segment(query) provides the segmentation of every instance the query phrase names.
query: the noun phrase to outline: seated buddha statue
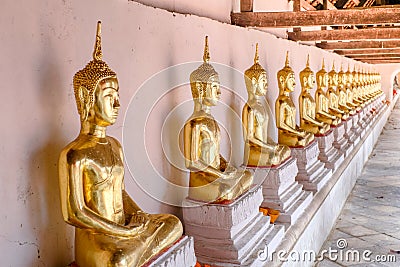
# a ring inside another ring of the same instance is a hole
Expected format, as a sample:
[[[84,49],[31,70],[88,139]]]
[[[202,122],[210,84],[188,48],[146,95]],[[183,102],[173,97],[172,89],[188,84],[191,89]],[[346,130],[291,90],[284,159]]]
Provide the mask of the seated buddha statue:
[[[277,72],[277,77],[279,88],[279,95],[276,101],[275,106],[276,123],[278,130],[278,141],[280,144],[284,144],[290,147],[302,147],[306,146],[314,140],[314,134],[301,129],[296,123],[296,109],[289,93],[293,92],[296,84],[294,72],[289,65],[289,56],[287,51],[285,64],[284,68]]]
[[[203,59],[205,62],[190,74],[190,83],[194,104],[194,110],[192,115],[186,122],[184,126],[184,154],[186,167],[190,170],[189,193],[189,198],[199,201],[208,202],[218,202],[228,200],[232,200],[238,197],[248,190],[252,184],[253,178],[252,174],[247,170],[238,169],[229,164],[220,154],[220,129],[217,122],[211,114],[211,107],[217,105],[220,95],[220,86],[218,74],[209,62],[208,36],[206,42]]]
[[[329,99],[329,107],[330,113],[343,120],[345,120],[348,118],[348,114],[347,114],[342,110],[339,107],[339,95],[337,94],[338,78],[338,74],[335,70],[334,62],[331,70],[328,74],[328,88],[327,92],[326,92]]]
[[[302,89],[301,93],[299,97],[300,121],[300,127],[304,130],[312,133],[316,135],[322,135],[328,132],[330,128],[330,124],[320,121],[315,118],[315,108],[316,104],[313,98],[310,93],[310,91],[314,86],[315,82],[315,78],[314,73],[309,66],[309,56],[307,56],[306,68],[301,71],[299,75]]]
[[[265,101],[265,97],[267,90],[267,78],[265,69],[259,64],[258,48],[258,44],[256,44],[256,49],[254,63],[249,69],[245,71],[244,76],[246,87],[248,94],[248,100],[245,104],[242,111],[243,133],[245,142],[244,147],[244,165],[251,166],[271,166],[280,164],[291,156],[291,152],[288,146],[274,143],[268,136],[268,124],[269,118],[267,110],[269,104]]]
[[[356,71],[356,68],[355,65],[352,73],[353,77],[352,87],[353,95],[353,102],[357,103],[358,104],[363,108],[365,105],[363,99],[360,98],[360,91],[359,84],[360,86],[358,71]]]
[[[347,83],[347,76],[345,72],[343,70],[343,65],[341,65],[340,72],[339,70],[338,77],[337,94],[339,98],[339,108],[349,115],[354,115],[356,111],[354,106],[349,105],[347,99],[346,85]]]
[[[333,126],[337,126],[341,121],[341,119],[332,114],[329,108],[330,106],[329,99],[325,92],[325,90],[328,84],[328,75],[325,69],[324,61],[323,60],[321,69],[316,73],[317,83],[317,88],[315,93],[316,109],[316,116],[317,120],[324,122]]]
[[[346,87],[347,105],[351,107],[357,111],[355,112],[359,112],[361,109],[361,103],[354,101],[353,96],[354,96],[353,91],[353,74],[350,70],[350,65],[348,65],[348,67],[345,77],[346,75],[347,80]]]
[[[62,150],[59,161],[59,177],[61,197],[62,213],[65,221],[75,227],[75,256],[77,265],[82,267],[91,266],[141,266],[166,248],[170,246],[182,236],[183,228],[178,218],[172,215],[162,214],[148,214],[141,210],[124,189],[124,179],[123,152],[119,142],[114,138],[106,135],[106,128],[115,123],[120,106],[118,80],[116,74],[102,59],[100,27],[99,21],[93,58],[84,68],[76,73],[73,80],[74,91],[78,110],[81,121],[81,129],[78,137]]]

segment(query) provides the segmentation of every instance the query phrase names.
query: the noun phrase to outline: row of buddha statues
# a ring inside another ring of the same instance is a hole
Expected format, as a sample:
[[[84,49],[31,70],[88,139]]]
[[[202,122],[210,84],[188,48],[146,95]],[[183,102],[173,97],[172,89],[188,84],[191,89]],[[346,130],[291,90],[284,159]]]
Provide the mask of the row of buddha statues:
[[[279,165],[291,156],[291,147],[304,147],[314,140],[314,136],[321,136],[328,132],[331,127],[335,127],[362,108],[366,104],[372,101],[382,94],[379,85],[379,74],[353,71],[344,72],[342,67],[338,74],[333,67],[329,74],[325,69],[324,62],[321,69],[316,73],[317,87],[314,98],[310,92],[315,83],[314,73],[309,66],[309,58],[307,58],[306,68],[300,72],[301,88],[301,93],[299,97],[300,125],[296,125],[296,108],[290,95],[295,89],[295,73],[289,65],[289,54],[286,54],[285,66],[276,73],[279,87],[279,95],[275,104],[276,126],[278,130],[278,143],[273,142],[268,135],[268,116],[265,98],[267,91],[267,74],[264,68],[259,64],[258,44],[256,44],[254,63],[244,74],[248,98],[242,110],[242,117],[244,141],[244,165],[248,167],[267,167]],[[184,151],[187,168],[191,170],[189,196],[192,199],[209,202],[235,199],[251,186],[250,171],[237,169],[229,164],[219,153],[220,136],[218,124],[211,114],[211,107],[216,105],[220,94],[218,74],[209,62],[209,55],[208,40],[206,36],[203,60],[205,62],[189,76],[194,105],[194,112],[184,125]]]
[[[116,74],[102,58],[101,35],[101,22],[98,23],[93,59],[81,70],[76,73],[73,79],[74,92],[81,123],[79,136],[62,150],[59,161],[59,177],[62,212],[65,221],[75,227],[75,260],[78,266],[142,266],[181,238],[183,231],[182,223],[175,215],[163,214],[149,214],[141,210],[125,190],[122,145],[114,138],[106,135],[106,128],[115,123],[120,108],[118,79]],[[327,74],[324,68],[317,72],[317,89],[314,100],[309,91],[314,87],[314,75],[307,60],[307,66],[300,74],[302,90],[299,100],[301,124],[296,126],[296,109],[290,96],[295,87],[295,75],[289,64],[287,54],[284,68],[278,71],[279,96],[276,102],[276,125],[279,133],[278,144],[269,140],[267,131],[268,119],[265,97],[267,90],[267,73],[259,63],[257,45],[254,63],[245,73],[245,82],[248,93],[248,100],[243,109],[244,140],[244,164],[248,166],[271,166],[280,164],[290,157],[290,147],[305,146],[312,141],[315,135],[322,135],[352,114],[356,113],[366,102],[371,101],[381,93],[379,86],[379,75],[374,73],[345,72],[341,70],[338,74],[333,70]],[[190,74],[190,83],[194,104],[194,112],[184,125],[184,153],[187,167],[190,171],[189,188],[189,198],[207,203],[234,199],[246,192],[253,184],[253,175],[247,170],[234,167],[220,155],[220,130],[217,122],[211,114],[211,107],[217,105],[220,94],[219,79],[218,74],[209,62],[210,59],[207,36],[202,65]]]

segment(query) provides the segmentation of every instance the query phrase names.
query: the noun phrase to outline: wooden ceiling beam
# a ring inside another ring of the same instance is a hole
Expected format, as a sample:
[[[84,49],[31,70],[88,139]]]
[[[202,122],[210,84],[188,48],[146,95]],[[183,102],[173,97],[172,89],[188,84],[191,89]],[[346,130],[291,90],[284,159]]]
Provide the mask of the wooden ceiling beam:
[[[400,59],[389,59],[385,60],[373,59],[367,59],[363,60],[359,60],[365,63],[372,64],[385,64],[400,63]]]
[[[391,54],[400,54],[400,48],[394,48],[390,49],[368,49],[348,50],[334,50],[334,52],[340,55],[348,56],[359,55],[372,55]]]
[[[399,39],[400,41],[400,28],[394,27],[389,28],[377,28],[355,29],[332,30],[310,31],[292,32],[288,32],[288,39],[295,41],[328,41],[351,40],[379,40],[392,39],[390,40]]]
[[[347,50],[368,49],[382,49],[399,48],[400,46],[400,41],[396,40],[388,40],[386,41],[364,41],[342,42],[331,42],[317,43],[316,46],[323,49],[328,50]]]
[[[232,24],[240,26],[258,27],[287,28],[309,26],[356,25],[368,25],[385,24],[400,23],[400,7],[392,7],[390,8],[378,8],[356,9],[334,10],[301,11],[275,12],[251,12],[231,13],[231,20]]]
[[[356,60],[371,59],[378,60],[395,59],[400,59],[400,54],[385,54],[381,55],[349,55],[345,57],[348,57]]]

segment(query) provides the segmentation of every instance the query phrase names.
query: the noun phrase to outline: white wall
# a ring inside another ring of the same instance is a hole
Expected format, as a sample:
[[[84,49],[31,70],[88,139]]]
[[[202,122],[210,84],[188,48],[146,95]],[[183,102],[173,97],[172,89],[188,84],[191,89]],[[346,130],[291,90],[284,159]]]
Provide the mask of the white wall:
[[[138,169],[133,178],[127,167],[125,179],[128,191],[142,208],[150,212],[171,212],[180,216],[180,209],[163,204],[152,196],[157,192],[162,199],[177,201],[178,195],[173,192],[173,186],[163,185],[160,181],[170,180],[182,185],[187,184],[187,174],[170,164],[166,155],[171,155],[173,163],[182,164],[181,159],[175,145],[179,143],[178,135],[182,125],[191,112],[191,95],[187,84],[170,88],[178,81],[188,82],[190,73],[199,63],[183,65],[176,71],[162,71],[169,67],[202,59],[204,35],[209,35],[211,59],[221,73],[222,85],[230,87],[231,91],[224,89],[222,103],[212,112],[226,129],[222,149],[224,154],[232,153],[235,164],[240,164],[242,153],[242,138],[240,130],[240,113],[246,94],[242,75],[226,66],[243,71],[252,64],[255,43],[260,42],[260,62],[267,70],[270,84],[267,98],[273,108],[277,94],[276,72],[284,65],[285,51],[289,49],[291,64],[296,73],[305,67],[306,54],[311,53],[311,68],[316,71],[320,68],[321,58],[325,58],[329,67],[332,60],[348,62],[350,60],[316,48],[287,41],[259,31],[246,29],[191,15],[181,15],[123,0],[108,1],[104,0],[37,0],[33,1],[3,0],[0,15],[0,26],[1,56],[0,75],[3,86],[1,110],[2,118],[0,167],[0,250],[2,254],[2,266],[64,266],[73,259],[73,228],[64,224],[60,211],[57,162],[60,150],[77,136],[79,129],[79,118],[76,110],[72,86],[72,76],[91,59],[97,19],[103,21],[103,46],[104,60],[118,73],[122,108],[117,122],[108,132],[122,141],[124,131],[124,148],[127,153],[126,161]],[[151,160],[141,150],[144,140],[140,138],[145,128],[147,152]],[[134,109],[146,104],[154,105],[152,110]],[[132,116],[131,110],[135,111],[136,121],[123,120]],[[140,189],[137,180],[144,187],[152,189],[147,193]],[[232,149],[227,143],[228,132],[231,138]],[[141,87],[144,82],[158,72],[162,73],[155,76]],[[299,88],[292,97],[297,100]],[[149,124],[142,126],[147,117]],[[179,105],[186,100],[190,101],[183,105]]]
[[[386,95],[388,100],[391,101],[393,100],[393,82],[395,77],[400,71],[400,63],[395,63],[397,64],[378,64],[377,63],[376,68],[380,71],[382,79],[381,86],[382,84],[382,90]]]

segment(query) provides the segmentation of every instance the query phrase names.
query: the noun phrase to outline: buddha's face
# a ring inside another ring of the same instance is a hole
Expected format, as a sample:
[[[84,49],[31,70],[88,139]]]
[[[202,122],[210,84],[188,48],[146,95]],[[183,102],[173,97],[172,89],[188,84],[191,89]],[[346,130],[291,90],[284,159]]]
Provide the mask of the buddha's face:
[[[295,77],[294,72],[290,72],[287,77],[286,80],[286,85],[285,83],[286,87],[285,85],[286,89],[290,92],[293,92],[295,88],[296,83],[295,82]]]
[[[267,78],[265,73],[261,73],[258,77],[259,78],[253,78],[255,83],[255,94],[259,96],[262,96],[266,94],[267,90],[268,83]]]
[[[333,76],[333,83],[336,87],[338,84],[338,75],[336,72]]]
[[[319,86],[322,87],[326,87],[328,85],[329,77],[327,73],[323,73],[321,74],[320,74],[318,78]]]
[[[219,78],[216,76],[214,76],[210,78],[206,84],[205,93],[203,101],[204,104],[209,106],[213,106],[217,105],[218,101],[220,98],[221,93],[220,89],[220,85]]]
[[[310,75],[308,79],[310,88],[313,88],[315,84],[315,77],[314,73],[310,73]]]
[[[338,76],[338,80],[339,84],[346,84],[347,83],[347,79],[346,75],[343,74]]]
[[[349,83],[352,83],[353,81],[353,75],[352,74],[348,74],[347,77],[349,79],[347,79]]]
[[[106,126],[114,124],[118,116],[120,106],[119,99],[119,95],[118,91],[119,87],[117,78],[106,78],[100,81],[95,91],[95,98],[93,107],[94,113],[94,120],[97,125]]]

